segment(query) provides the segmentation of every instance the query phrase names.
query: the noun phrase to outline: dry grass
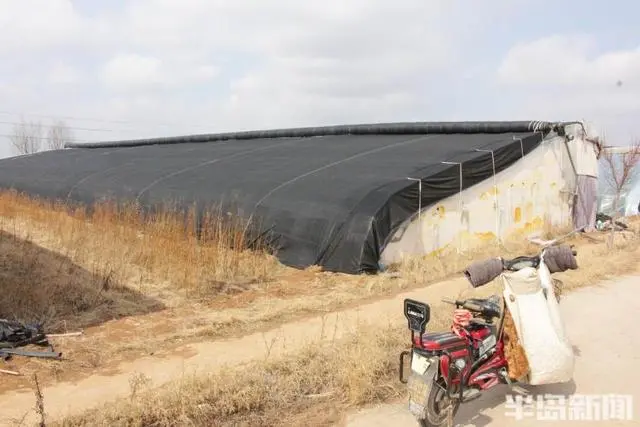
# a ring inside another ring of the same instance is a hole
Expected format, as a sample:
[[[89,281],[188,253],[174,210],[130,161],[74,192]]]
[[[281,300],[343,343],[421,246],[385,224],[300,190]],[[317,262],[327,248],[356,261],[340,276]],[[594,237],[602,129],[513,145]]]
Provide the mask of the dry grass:
[[[460,272],[470,261],[490,255],[528,253],[537,249],[516,236],[506,241],[503,248],[489,243],[484,248],[458,255],[446,249],[430,256],[409,258],[391,269],[400,275],[352,276],[323,272],[315,267],[302,272],[284,267],[263,249],[249,250],[243,240],[244,223],[214,210],[205,218],[202,239],[196,239],[192,214],[185,229],[185,217],[170,209],[160,210],[142,219],[137,206],[96,205],[90,212],[64,204],[38,200],[12,192],[2,192],[0,196],[0,227],[15,238],[5,248],[6,266],[18,270],[5,280],[3,286],[17,303],[2,311],[21,318],[44,317],[57,324],[81,316],[78,326],[86,326],[127,315],[147,313],[150,306],[181,307],[180,318],[188,316],[187,310],[200,314],[181,323],[191,326],[179,333],[196,339],[221,337],[246,332],[248,328],[265,327],[305,315],[333,311],[357,300],[382,297],[438,281]],[[59,266],[53,268],[45,258],[31,255],[37,246],[59,256]],[[27,264],[19,262],[9,254],[23,254]],[[47,274],[32,273],[46,270]]]
[[[93,325],[115,317],[143,314],[162,309],[163,305],[159,302],[121,285],[112,280],[109,272],[90,272],[73,263],[67,258],[9,234],[0,231],[0,317],[30,322],[42,322],[50,332]]]
[[[350,276],[325,272],[312,268],[302,271],[285,268],[263,250],[248,250],[240,237],[241,222],[220,221],[216,212],[209,216],[204,238],[197,242],[193,228],[184,229],[184,218],[165,210],[143,220],[133,206],[98,205],[89,216],[86,210],[36,200],[11,192],[0,193],[0,225],[7,234],[0,234],[0,260],[4,268],[0,278],[3,291],[0,306],[2,316],[28,320],[44,320],[48,330],[55,331],[85,327],[125,316],[137,316],[132,323],[111,323],[89,330],[83,339],[64,341],[64,352],[71,360],[62,371],[56,365],[41,379],[44,384],[65,379],[68,371],[80,376],[125,359],[191,342],[234,336],[306,316],[329,312],[430,284],[459,273],[471,261],[496,255],[513,256],[535,252],[538,248],[519,236],[511,236],[500,246],[491,243],[462,255],[446,249],[430,256],[408,258],[385,274],[374,276]],[[51,367],[35,360],[20,368],[28,372]],[[545,237],[561,234],[563,230],[550,230]]]
[[[180,425],[207,426],[300,425],[305,424],[328,425],[339,418],[338,414],[352,407],[398,398],[405,392],[397,380],[398,353],[409,345],[405,322],[391,325],[359,325],[357,332],[345,339],[327,346],[311,346],[291,357],[258,363],[197,378],[191,377],[182,379],[155,390],[148,390],[131,399],[108,403],[100,408],[61,420],[53,425],[68,426],[171,426]],[[636,235],[618,239],[614,250],[609,250],[604,242],[585,242],[583,238],[573,238],[569,242],[579,246],[579,270],[557,274],[569,289],[591,285],[605,278],[637,271],[640,242]],[[434,306],[429,330],[444,330],[447,326],[451,312],[450,306]],[[487,295],[498,290],[497,282],[467,293],[477,296]]]
[[[117,207],[109,204],[95,205],[90,215],[83,209],[31,199],[13,192],[2,192],[0,196],[0,220],[3,229],[16,237],[11,243],[17,253],[26,252],[25,262],[16,264],[16,258],[6,261],[19,266],[24,265],[25,274],[33,267],[44,269],[47,261],[38,256],[31,256],[35,251],[27,248],[32,241],[59,253],[60,265],[50,270],[50,275],[69,275],[64,270],[86,270],[96,278],[87,284],[86,298],[92,299],[95,280],[101,281],[106,289],[111,284],[125,284],[129,288],[169,301],[175,295],[197,298],[218,293],[233,292],[251,283],[267,281],[282,269],[276,259],[262,250],[248,250],[242,238],[243,224],[233,218],[222,220],[223,216],[214,211],[203,219],[203,231],[201,239],[197,239],[192,215],[187,218],[187,228],[183,216],[170,210],[158,211],[142,219],[136,206]],[[47,293],[47,277],[32,277],[32,285]],[[46,295],[37,296],[33,292],[25,295],[27,299],[46,299]],[[99,302],[79,301],[80,305],[96,306]],[[9,246],[9,238],[3,237],[2,243]],[[23,279],[15,282],[22,289]]]
[[[390,326],[353,335],[346,340],[327,347],[308,347],[293,357],[253,364],[241,369],[224,370],[216,374],[199,377],[186,377],[158,390],[144,392],[133,399],[124,399],[116,403],[78,416],[65,419],[54,425],[69,426],[156,426],[195,425],[199,426],[280,425],[292,425],[291,418],[318,405],[328,405],[341,409],[348,406],[359,405],[401,396],[402,390],[395,382],[396,372],[397,348],[402,345],[398,328]],[[335,415],[327,412],[329,419]]]
[[[83,339],[65,340],[59,344],[69,360],[63,365],[28,359],[18,367],[24,373],[38,372],[44,387],[52,382],[78,379],[102,369],[109,370],[122,360],[204,339],[217,339],[253,331],[304,316],[329,312],[354,304],[369,301],[433,283],[458,273],[471,261],[493,255],[512,256],[535,252],[538,248],[518,236],[512,236],[500,247],[492,245],[462,254],[445,250],[431,256],[407,259],[392,269],[391,273],[374,276],[348,276],[319,271],[316,267],[301,271],[285,268],[263,250],[250,250],[241,244],[238,223],[219,221],[211,214],[207,233],[199,243],[192,229],[185,229],[181,217],[164,212],[141,221],[136,210],[130,207],[98,206],[90,217],[86,211],[30,199],[14,193],[0,193],[0,225],[5,232],[0,234],[0,287],[0,317],[45,321],[48,331],[72,330],[127,316],[137,316],[130,322],[112,322],[89,330]],[[594,264],[593,270],[600,274],[614,268],[627,268],[625,256]],[[568,288],[581,283],[581,274],[592,274],[581,270],[564,274]],[[581,263],[585,262],[584,251],[599,250],[601,244],[582,243]],[[1,387],[6,390],[24,384],[10,378]],[[406,334],[400,333],[398,345],[403,343]],[[563,230],[549,230],[550,235],[558,235]]]
[[[75,208],[66,204],[41,201],[12,192],[0,193],[0,216],[7,225],[17,229],[22,222],[28,222],[30,235],[41,233],[50,237],[54,245],[79,264],[90,265],[109,271],[122,281],[134,279],[139,283],[150,281],[169,282],[175,289],[207,294],[213,291],[219,291],[223,283],[228,283],[267,280],[280,270],[278,261],[257,244],[257,250],[250,250],[245,243],[243,221],[213,208],[202,217],[201,227],[202,233],[198,240],[193,210],[185,214],[168,206],[143,216],[138,206],[132,205],[117,206],[110,203],[97,204],[89,208]]]

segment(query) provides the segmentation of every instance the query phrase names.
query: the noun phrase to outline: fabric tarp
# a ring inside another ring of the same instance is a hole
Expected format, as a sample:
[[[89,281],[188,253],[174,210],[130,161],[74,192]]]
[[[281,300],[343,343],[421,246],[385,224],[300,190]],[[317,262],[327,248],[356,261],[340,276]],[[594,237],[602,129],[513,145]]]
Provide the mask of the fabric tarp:
[[[378,261],[387,241],[399,226],[418,211],[418,182],[407,178],[422,179],[422,206],[427,207],[459,191],[459,165],[441,162],[463,163],[463,189],[489,178],[496,172],[503,170],[537,147],[551,127],[537,122],[501,122],[485,124],[422,124],[422,134],[404,123],[392,129],[344,127],[340,130],[315,128],[308,135],[299,130],[252,133],[253,137],[234,139],[212,136],[207,143],[173,139],[173,143],[108,143],[87,148],[75,148],[0,160],[0,188],[10,188],[36,196],[91,204],[101,200],[137,200],[146,208],[165,202],[175,202],[204,209],[221,204],[227,209],[253,221],[259,232],[268,234],[283,264],[302,268],[316,264],[328,270],[350,273],[378,270]]]
[[[590,232],[595,230],[597,205],[597,194],[598,178],[586,175],[578,175],[577,179],[575,203],[573,207],[573,219],[574,229],[579,229]]]

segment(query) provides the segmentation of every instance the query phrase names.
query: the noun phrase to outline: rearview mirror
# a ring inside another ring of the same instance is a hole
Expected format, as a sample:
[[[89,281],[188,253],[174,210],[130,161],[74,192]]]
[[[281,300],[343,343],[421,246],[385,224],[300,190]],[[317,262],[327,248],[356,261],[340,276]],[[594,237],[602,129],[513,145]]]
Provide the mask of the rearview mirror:
[[[422,335],[426,331],[426,326],[430,319],[430,308],[427,304],[411,299],[404,299],[404,314],[408,322],[408,328],[413,332]]]

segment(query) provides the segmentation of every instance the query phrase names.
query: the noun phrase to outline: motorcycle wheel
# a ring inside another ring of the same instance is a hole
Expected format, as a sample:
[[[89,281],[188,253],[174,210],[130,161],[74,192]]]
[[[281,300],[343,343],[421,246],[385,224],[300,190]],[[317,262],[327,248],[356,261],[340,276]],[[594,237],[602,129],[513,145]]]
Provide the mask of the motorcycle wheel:
[[[439,379],[436,386],[432,387],[427,404],[427,418],[419,420],[420,427],[438,427],[447,426],[448,418],[448,413],[447,409],[451,404],[452,408],[451,418],[455,417],[461,402],[457,399],[450,400],[446,395],[444,379]],[[457,391],[452,392],[452,394],[456,395]]]

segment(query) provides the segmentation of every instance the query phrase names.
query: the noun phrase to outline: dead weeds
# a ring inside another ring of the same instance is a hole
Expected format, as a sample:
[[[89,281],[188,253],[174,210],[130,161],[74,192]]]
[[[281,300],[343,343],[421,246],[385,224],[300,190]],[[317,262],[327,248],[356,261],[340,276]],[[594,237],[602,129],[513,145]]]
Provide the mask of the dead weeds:
[[[243,245],[239,228],[243,224],[219,220],[220,212],[214,212],[207,217],[204,238],[198,240],[192,227],[184,228],[184,217],[168,211],[159,211],[142,221],[136,206],[117,207],[108,204],[95,207],[90,216],[87,210],[36,200],[11,192],[0,193],[0,225],[5,231],[0,237],[0,261],[4,267],[0,277],[3,293],[0,297],[0,313],[22,320],[40,319],[47,322],[49,331],[66,331],[81,327],[87,328],[82,339],[64,340],[64,350],[69,359],[62,370],[46,361],[30,360],[19,367],[25,372],[42,371],[42,383],[90,374],[97,369],[109,369],[121,361],[191,342],[237,336],[303,317],[332,312],[356,303],[361,304],[440,281],[460,273],[470,262],[490,256],[512,256],[535,253],[539,248],[520,235],[510,236],[500,246],[492,243],[460,254],[447,248],[428,256],[408,258],[378,276],[352,276],[321,271],[318,267],[296,270],[284,267],[265,251]],[[602,250],[600,243],[573,239],[581,251]],[[567,273],[567,287],[580,280],[580,271]],[[549,229],[540,237],[547,238],[561,234],[566,230]],[[623,261],[612,259],[609,265],[597,264],[604,272]]]
[[[513,256],[534,253],[540,249],[520,236],[509,237],[501,246],[491,244],[461,254],[446,249],[425,257],[409,257],[379,276],[349,276],[324,272],[316,268],[298,271],[285,268],[264,250],[245,247],[238,222],[221,220],[221,211],[205,217],[204,239],[197,239],[193,227],[184,228],[184,218],[168,212],[158,212],[142,221],[136,207],[96,206],[92,213],[62,204],[51,204],[8,192],[0,194],[0,266],[0,314],[18,319],[46,321],[49,330],[64,330],[88,326],[126,316],[138,316],[139,324],[131,327],[123,345],[123,322],[96,327],[97,333],[67,343],[66,354],[75,361],[63,369],[46,361],[28,361],[32,370],[48,372],[51,379],[69,379],[69,371],[90,373],[114,360],[114,355],[129,356],[192,340],[218,338],[302,316],[333,311],[356,301],[361,303],[433,283],[461,272],[471,261],[492,256]],[[397,354],[408,345],[406,324],[388,325],[360,325],[357,332],[327,346],[313,345],[290,357],[229,369],[202,377],[184,378],[156,390],[146,390],[144,378],[132,378],[130,398],[57,422],[62,426],[287,425],[312,417],[319,426],[347,408],[395,398],[404,393],[397,381]],[[578,247],[580,269],[559,274],[566,290],[596,283],[607,277],[635,271],[639,252],[635,233],[619,238],[613,251],[606,248],[606,242],[574,237],[568,240]],[[430,329],[446,329],[451,307],[435,305]],[[474,291],[480,296],[495,292],[494,284]],[[563,230],[550,230],[544,239],[561,234]],[[152,312],[165,307],[164,318]],[[164,329],[155,328],[164,319]]]
[[[67,427],[86,426],[173,426],[177,425],[216,426],[290,425],[293,420],[300,424],[308,424],[311,420],[318,425],[329,425],[338,418],[338,414],[352,407],[390,400],[403,396],[404,391],[397,379],[398,353],[409,346],[408,334],[405,323],[384,325],[358,325],[357,332],[325,346],[311,345],[289,357],[228,369],[201,377],[186,377],[161,387],[138,395],[136,399],[110,402],[96,409],[57,421],[54,425]],[[617,240],[614,251],[608,251],[604,242],[583,241],[584,237],[574,237],[569,241],[580,245],[578,255],[579,269],[555,275],[566,284],[565,290],[594,284],[603,279],[637,271],[640,247],[638,238]],[[429,325],[430,331],[447,329],[452,307],[437,304],[432,307],[432,320]],[[464,294],[478,296],[489,295],[497,290],[497,281],[479,289],[470,289]]]
[[[258,242],[250,249],[243,239],[244,224],[241,220],[213,209],[201,218],[200,229],[193,225],[195,216],[192,210],[187,215],[169,207],[141,216],[139,207],[134,205],[117,206],[106,202],[86,208],[77,208],[66,204],[41,201],[12,192],[2,192],[0,196],[0,216],[4,230],[20,237],[30,236],[46,247],[61,253],[83,267],[102,272],[105,279],[136,286],[145,293],[176,293],[196,300],[201,295],[209,296],[212,292],[221,292],[219,282],[232,289],[235,284],[242,284],[268,281],[283,268]]]
[[[134,400],[128,399],[78,416],[65,419],[54,425],[67,426],[134,426],[164,426],[187,425],[212,426],[263,425],[287,425],[292,417],[327,402],[336,402],[338,407],[356,405],[400,396],[401,390],[394,382],[397,356],[394,352],[399,343],[397,331],[391,327],[351,336],[346,341],[332,346],[309,346],[292,357],[252,364],[241,369],[225,369],[216,374],[202,377],[186,377],[160,389],[139,394]]]
[[[43,323],[48,332],[58,332],[95,325],[114,318],[150,313],[164,308],[160,302],[112,281],[110,272],[89,271],[75,264],[66,257],[42,248],[28,241],[0,231],[0,311],[2,317],[28,322]]]
[[[173,309],[165,315],[176,322],[163,322],[174,326],[155,335],[156,344],[186,339],[217,338],[245,333],[249,329],[264,328],[305,316],[337,310],[356,301],[360,303],[436,282],[461,271],[469,262],[492,253],[527,253],[536,248],[517,239],[508,240],[499,250],[492,246],[458,255],[445,250],[431,256],[408,258],[387,273],[376,276],[352,276],[323,272],[315,266],[303,271],[286,268],[259,246],[250,250],[242,240],[242,221],[222,217],[222,211],[213,211],[203,219],[203,234],[197,240],[192,217],[180,215],[170,210],[160,210],[142,219],[138,207],[103,204],[92,207],[91,212],[65,204],[42,201],[12,192],[1,192],[0,197],[0,227],[16,241],[29,242],[23,245],[17,244],[6,250],[29,263],[46,264],[42,257],[30,256],[31,247],[59,255],[59,266],[47,268],[47,275],[37,274],[30,268],[21,268],[15,259],[7,259],[8,274],[22,277],[8,277],[2,285],[14,303],[11,307],[0,306],[1,311],[21,319],[44,316],[52,324],[75,321],[67,327],[94,325],[124,316],[143,314],[160,306]],[[25,283],[33,291],[24,293]]]

